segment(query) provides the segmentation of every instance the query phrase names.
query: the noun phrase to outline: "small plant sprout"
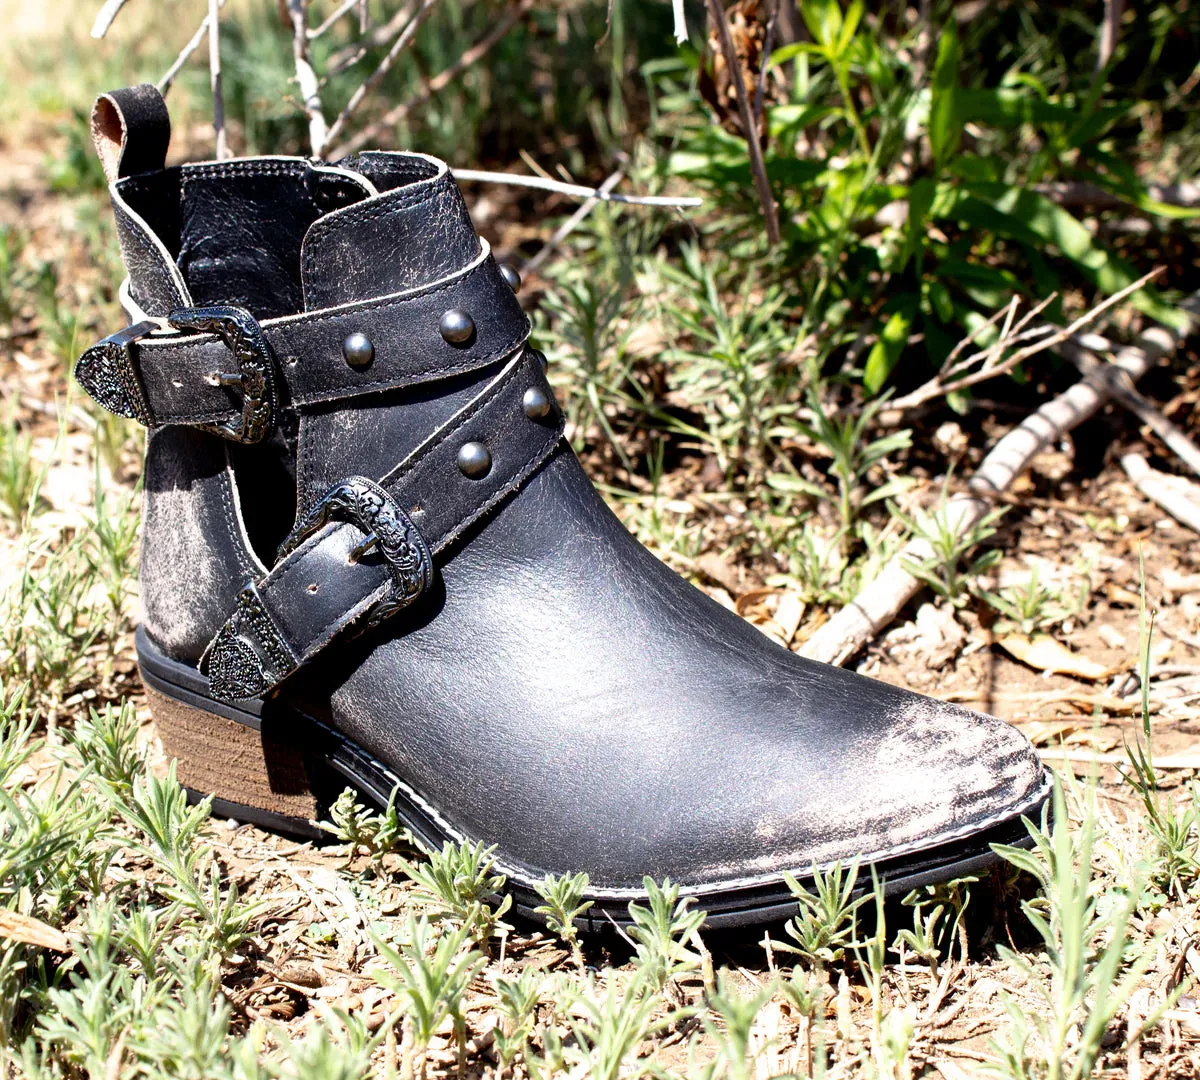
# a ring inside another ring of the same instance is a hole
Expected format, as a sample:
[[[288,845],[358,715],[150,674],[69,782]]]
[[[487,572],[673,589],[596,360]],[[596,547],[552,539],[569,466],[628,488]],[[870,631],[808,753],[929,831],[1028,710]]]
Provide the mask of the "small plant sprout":
[[[718,976],[716,992],[707,1000],[708,1011],[702,1015],[702,1026],[716,1046],[716,1057],[702,1073],[707,1080],[750,1080],[760,1074],[760,1060],[767,1048],[765,1036],[756,1036],[755,1029],[759,1014],[776,989],[772,983],[757,987],[749,995],[739,993],[723,971]]]
[[[543,989],[543,981],[537,972],[528,968],[523,970],[514,978],[499,976],[493,977],[493,986],[497,996],[497,1012],[500,1022],[493,1032],[501,1073],[509,1069],[518,1060],[524,1057],[533,1033],[537,1009]]]
[[[463,1011],[463,994],[486,964],[484,956],[471,947],[473,927],[466,923],[438,934],[426,916],[415,917],[410,914],[407,926],[407,942],[398,949],[383,940],[375,941],[380,952],[392,970],[382,970],[378,977],[396,992],[401,1002],[399,1014],[404,1016],[406,1032],[406,1074],[411,1076],[413,1065],[419,1063],[419,1076],[425,1077],[427,1051],[434,1034],[446,1018],[452,1022],[461,1062],[465,1049],[465,1017]]]
[[[593,906],[593,901],[584,901],[583,896],[589,882],[588,874],[584,873],[557,876],[549,875],[534,887],[544,903],[534,909],[535,913],[545,916],[548,928],[563,940],[571,949],[577,963],[582,961],[575,922]]]
[[[643,967],[625,983],[612,971],[603,985],[592,975],[572,993],[568,1021],[574,1040],[563,1047],[567,1064],[573,1066],[572,1074],[585,1075],[595,1080],[628,1080],[655,1072],[653,1062],[639,1056],[640,1046],[652,1035],[671,1026],[690,1013],[679,1009],[655,1020],[654,1015],[660,1004],[652,978]]]
[[[446,841],[440,851],[430,849],[424,862],[402,861],[401,869],[415,884],[420,898],[435,919],[453,919],[470,931],[482,946],[490,938],[511,906],[511,896],[505,894],[495,908],[491,902],[502,890],[506,881],[505,876],[492,872],[494,847],[486,847],[481,841],[473,845]]]
[[[858,413],[839,418],[829,412],[814,389],[808,391],[808,405],[812,423],[797,425],[797,430],[830,458],[829,474],[834,483],[834,491],[792,475],[776,474],[767,479],[775,489],[803,492],[835,504],[842,536],[848,538],[856,533],[862,511],[871,504],[892,498],[910,486],[910,482],[902,478],[887,479],[873,487],[870,482],[871,471],[883,465],[889,456],[911,446],[911,431],[902,430],[871,439],[869,433],[872,424],[885,403],[885,399],[876,399],[866,403]]]
[[[401,846],[412,846],[414,842],[411,833],[402,824],[395,806],[395,789],[383,813],[377,813],[362,805],[355,790],[347,786],[329,808],[330,821],[318,823],[320,828],[334,836],[347,847],[347,858],[352,859],[358,852],[365,852],[375,863]]]
[[[968,602],[971,583],[999,561],[1002,552],[992,549],[963,564],[965,559],[973,549],[996,534],[995,524],[1007,512],[1005,507],[993,509],[962,532],[956,527],[958,519],[954,502],[944,492],[934,509],[918,509],[909,515],[893,504],[889,504],[892,513],[902,521],[916,539],[926,544],[930,553],[922,559],[905,558],[903,567],[915,577],[924,582],[939,596],[960,609]]]
[[[794,944],[775,942],[775,948],[798,955],[819,971],[842,959],[847,948],[855,945],[858,909],[866,902],[868,896],[853,898],[858,876],[858,865],[855,861],[844,871],[840,862],[836,862],[825,872],[813,867],[813,891],[809,891],[792,876],[785,874],[785,880],[798,906],[798,912],[784,927]]]
[[[698,932],[706,919],[705,912],[690,909],[691,897],[679,898],[679,887],[665,878],[661,887],[647,876],[643,882],[648,894],[648,906],[631,903],[628,909],[633,925],[628,928],[628,935],[635,945],[638,968],[655,990],[661,990],[672,977],[696,969],[702,957],[686,945]]]
[[[967,942],[962,920],[970,899],[969,885],[979,879],[963,878],[945,884],[914,890],[903,899],[902,904],[913,911],[912,929],[903,928],[898,931],[893,949],[900,957],[902,969],[906,955],[911,954],[928,965],[930,973],[930,994],[934,993],[939,983],[939,964],[943,951],[957,938],[961,951],[961,958],[964,963],[967,957]]]
[[[1003,588],[997,593],[980,591],[980,595],[1014,630],[1027,636],[1050,630],[1080,616],[1086,607],[1091,587],[1086,577],[1072,596],[1067,596],[1061,591],[1042,584],[1036,565],[1024,583]]]
[[[1161,791],[1153,756],[1150,702],[1151,644],[1155,619],[1154,612],[1146,609],[1144,567],[1141,584],[1141,634],[1138,671],[1141,689],[1141,734],[1135,735],[1132,745],[1126,740],[1125,749],[1132,771],[1126,774],[1126,781],[1141,801],[1145,814],[1142,825],[1149,832],[1153,847],[1150,863],[1150,883],[1158,890],[1183,902],[1188,889],[1200,878],[1200,785],[1193,779],[1187,785],[1188,799],[1183,805]]]

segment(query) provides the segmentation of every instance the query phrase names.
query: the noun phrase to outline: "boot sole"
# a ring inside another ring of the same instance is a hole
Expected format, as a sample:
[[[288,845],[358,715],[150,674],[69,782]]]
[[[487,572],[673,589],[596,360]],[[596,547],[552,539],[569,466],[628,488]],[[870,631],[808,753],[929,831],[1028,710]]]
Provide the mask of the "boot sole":
[[[139,627],[136,640],[138,660],[151,711],[167,755],[176,759],[179,780],[194,800],[211,797],[214,815],[252,824],[277,833],[304,839],[330,839],[315,823],[346,786],[351,786],[368,802],[382,809],[392,797],[400,820],[424,845],[440,848],[446,840],[476,843],[441,819],[434,807],[361,747],[322,722],[272,700],[248,702],[236,708],[207,696],[207,679],[194,668],[163,655]],[[888,853],[871,860],[888,896],[902,896],[913,889],[984,871],[1002,861],[989,847],[993,842],[1029,848],[1031,841],[1022,819],[1037,820],[1050,795],[1052,780],[1048,771],[1046,781],[1028,804],[966,836],[916,851]],[[776,880],[734,881],[680,891],[708,913],[708,927],[732,927],[785,920],[795,914],[795,902],[781,877]],[[629,923],[628,903],[646,898],[642,889],[597,889],[584,894],[594,902],[579,928],[588,932]],[[541,902],[533,887],[545,874],[497,860],[496,869],[506,875],[514,910],[529,917]],[[811,883],[811,872],[793,875],[802,883]],[[860,873],[860,887],[869,887],[870,875]]]

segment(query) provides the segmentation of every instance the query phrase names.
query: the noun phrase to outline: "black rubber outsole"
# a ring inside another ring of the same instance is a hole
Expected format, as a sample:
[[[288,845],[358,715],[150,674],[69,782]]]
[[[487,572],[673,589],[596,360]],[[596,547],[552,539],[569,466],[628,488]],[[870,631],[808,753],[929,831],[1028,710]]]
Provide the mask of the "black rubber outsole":
[[[440,848],[446,840],[476,842],[479,838],[461,835],[440,820],[435,809],[370,754],[322,722],[289,708],[284,716],[274,702],[254,701],[235,707],[207,697],[207,680],[194,668],[164,656],[139,628],[136,639],[139,666],[146,687],[173,701],[261,732],[279,731],[280,739],[302,751],[309,788],[323,810],[349,785],[367,801],[382,809],[392,799],[402,823],[426,846]],[[1038,820],[1051,794],[1050,775],[1036,799],[1007,818],[970,835],[922,850],[877,858],[861,867],[857,892],[870,890],[872,869],[881,881],[886,898],[903,896],[913,889],[983,872],[1001,861],[990,845],[1032,846],[1024,819]],[[796,903],[782,877],[772,881],[686,888],[680,894],[694,896],[696,907],[707,912],[706,927],[735,927],[783,921],[796,913]],[[313,822],[213,796],[212,813],[296,838],[328,841],[330,836]],[[579,925],[583,932],[596,932],[630,923],[628,903],[646,898],[643,889],[593,891],[584,895],[594,903]],[[515,913],[537,920],[533,910],[543,902],[532,887],[545,876],[532,869],[497,861],[496,870],[506,875]],[[800,871],[793,876],[802,883],[811,883],[811,872]],[[212,794],[188,788],[195,801]]]

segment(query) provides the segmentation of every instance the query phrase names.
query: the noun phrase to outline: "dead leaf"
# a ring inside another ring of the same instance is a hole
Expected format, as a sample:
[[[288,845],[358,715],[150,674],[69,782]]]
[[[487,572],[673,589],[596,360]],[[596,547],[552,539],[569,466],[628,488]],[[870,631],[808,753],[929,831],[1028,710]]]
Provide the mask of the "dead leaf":
[[[702,554],[695,560],[695,565],[698,570],[715,583],[722,586],[730,593],[736,595],[741,592],[741,577],[737,567],[729,560],[716,552],[710,551]]]
[[[1121,669],[1107,667],[1070,650],[1060,642],[1048,635],[1039,633],[1031,637],[1018,634],[1007,635],[998,639],[997,644],[1014,658],[1044,673],[1066,674],[1090,681],[1103,680]]]
[[[70,941],[63,932],[33,917],[13,911],[0,910],[0,937],[14,941],[50,949],[57,952],[66,953],[71,951]]]

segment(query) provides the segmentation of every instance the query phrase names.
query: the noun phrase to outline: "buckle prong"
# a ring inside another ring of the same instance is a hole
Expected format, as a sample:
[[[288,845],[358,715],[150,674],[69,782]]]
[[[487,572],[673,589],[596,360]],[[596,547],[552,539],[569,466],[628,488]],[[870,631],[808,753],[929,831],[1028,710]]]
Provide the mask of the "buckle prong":
[[[240,390],[242,398],[241,416],[234,420],[199,426],[238,443],[257,443],[269,437],[275,431],[276,413],[274,361],[270,345],[256,319],[245,309],[230,305],[178,309],[169,315],[168,324],[175,329],[213,333],[219,337],[233,354],[239,366],[239,373],[213,373],[217,385]]]

